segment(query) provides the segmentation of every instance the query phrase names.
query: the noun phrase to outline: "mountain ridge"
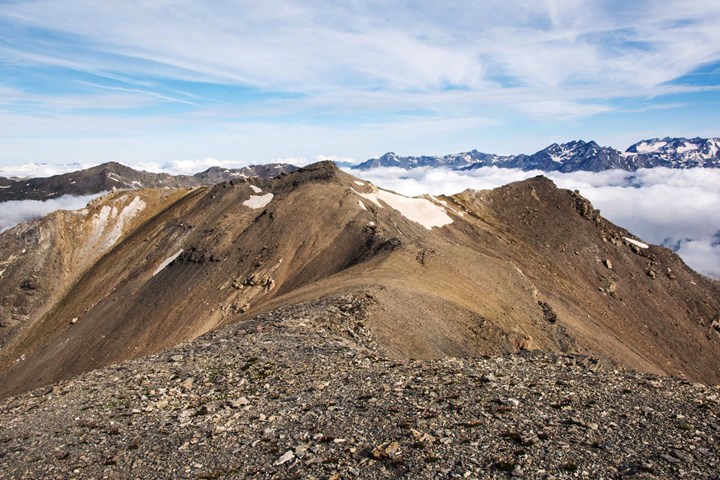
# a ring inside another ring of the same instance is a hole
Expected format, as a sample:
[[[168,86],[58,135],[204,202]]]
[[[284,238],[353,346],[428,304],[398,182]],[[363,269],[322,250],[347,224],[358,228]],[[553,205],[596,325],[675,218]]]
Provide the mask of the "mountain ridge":
[[[642,168],[664,167],[669,168],[720,168],[720,138],[676,138],[667,137],[638,141],[623,152],[610,147],[604,147],[593,141],[574,140],[563,144],[554,143],[534,154],[502,155],[484,153],[477,150],[438,156],[399,156],[391,151],[378,158],[373,158],[350,168],[358,170],[366,170],[379,167],[397,167],[407,169],[422,167],[441,167],[459,170],[470,170],[484,167],[517,168],[525,171],[536,170],[549,172],[556,171],[567,173],[577,171],[591,171],[596,172],[611,169],[619,169],[633,171]]]
[[[356,295],[370,300],[362,329],[370,331],[381,352],[389,357],[426,359],[512,353],[524,350],[587,354],[651,373],[673,375],[710,383],[719,383],[720,336],[713,325],[720,310],[720,284],[691,271],[672,251],[645,243],[601,217],[591,203],[575,192],[559,189],[546,177],[537,177],[488,191],[469,190],[453,196],[404,197],[343,172],[331,162],[322,162],[276,178],[245,178],[189,189],[116,190],[76,212],[58,212],[42,219],[17,226],[0,235],[0,396],[7,396],[69,378],[89,370],[164,350],[230,323],[243,322],[258,315],[336,295]]]
[[[593,141],[575,140],[561,144],[555,143],[533,154],[503,155],[484,153],[477,150],[438,156],[400,156],[392,151],[356,165],[345,162],[335,162],[342,168],[362,171],[377,167],[418,168],[445,168],[464,171],[486,167],[511,168],[527,171],[562,172],[588,171],[597,172],[612,169],[635,171],[641,168],[661,167],[678,169],[693,168],[720,168],[720,138],[699,138],[666,137],[643,140],[635,143],[623,152],[610,147],[604,147]],[[107,162],[87,169],[46,177],[14,178],[0,177],[0,202],[15,200],[49,200],[65,195],[88,195],[116,189],[161,188],[191,188],[249,176],[270,177],[298,170],[297,166],[275,163],[254,165],[233,169],[215,166],[191,175],[174,175],[166,173],[153,173],[134,169],[116,162]]]
[[[175,175],[167,173],[154,173],[141,170],[137,170],[117,162],[108,162],[82,170],[46,177],[38,177],[18,179],[8,179],[0,177],[0,202],[15,200],[45,200],[57,198],[64,195],[78,196],[111,191],[117,189],[161,188],[191,188],[246,177],[269,177],[291,172],[299,168],[292,165],[275,163],[258,165],[253,165],[232,169],[220,167],[212,167],[192,175]]]

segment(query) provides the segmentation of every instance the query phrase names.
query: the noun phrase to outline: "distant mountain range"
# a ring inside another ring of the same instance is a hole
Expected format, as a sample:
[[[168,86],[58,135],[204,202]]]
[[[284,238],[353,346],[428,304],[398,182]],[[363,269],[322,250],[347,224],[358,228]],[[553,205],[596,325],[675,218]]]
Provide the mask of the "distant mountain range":
[[[641,141],[632,145],[624,152],[608,147],[603,147],[593,141],[586,142],[581,140],[560,144],[555,143],[533,154],[503,155],[485,153],[474,150],[467,152],[437,156],[399,156],[392,152],[387,153],[379,158],[373,158],[351,168],[362,170],[380,167],[398,167],[408,169],[423,167],[443,167],[455,170],[467,170],[493,166],[501,168],[517,168],[525,171],[532,170],[568,172],[581,171],[591,171],[595,172],[612,169],[632,171],[642,168],[663,167],[681,169],[701,167],[708,168],[720,168],[720,138],[658,138]]]
[[[533,154],[501,155],[474,151],[438,156],[399,156],[392,152],[356,165],[343,162],[336,162],[338,166],[357,170],[366,170],[379,167],[396,167],[407,169],[422,167],[442,167],[454,170],[469,170],[485,167],[514,168],[526,171],[535,170],[548,172],[601,171],[612,169],[634,171],[640,168],[666,167],[678,169],[697,168],[720,168],[720,138],[657,138],[637,142],[624,152],[589,141],[579,140],[561,144],[555,143]],[[177,175],[139,171],[115,162],[109,162],[84,170],[41,178],[10,178],[0,177],[0,202],[15,200],[45,200],[67,195],[86,195],[119,189],[163,188],[191,188],[246,177],[269,178],[299,170],[296,166],[278,163],[248,166],[235,169],[213,167],[193,175]]]
[[[119,189],[170,188],[190,188],[205,185],[212,185],[219,182],[248,177],[257,177],[268,178],[297,170],[297,167],[287,164],[277,164],[253,165],[235,169],[213,167],[193,175],[173,175],[165,173],[154,173],[139,171],[115,162],[109,162],[84,170],[43,178],[35,178],[21,179],[0,177],[0,202],[15,200],[46,200],[66,195],[86,195]]]

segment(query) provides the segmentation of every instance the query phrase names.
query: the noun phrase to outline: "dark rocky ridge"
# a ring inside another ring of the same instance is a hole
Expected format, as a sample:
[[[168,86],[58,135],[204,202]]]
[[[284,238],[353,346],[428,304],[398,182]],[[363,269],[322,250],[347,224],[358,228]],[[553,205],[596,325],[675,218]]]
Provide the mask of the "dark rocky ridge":
[[[46,200],[66,195],[86,195],[107,192],[118,189],[167,188],[190,188],[205,185],[210,185],[235,178],[254,177],[268,178],[297,170],[297,167],[287,164],[253,165],[236,169],[229,169],[218,167],[212,167],[205,171],[192,175],[173,175],[165,173],[154,173],[139,171],[115,162],[110,162],[83,170],[44,178],[10,179],[0,178],[0,202],[15,200]]]

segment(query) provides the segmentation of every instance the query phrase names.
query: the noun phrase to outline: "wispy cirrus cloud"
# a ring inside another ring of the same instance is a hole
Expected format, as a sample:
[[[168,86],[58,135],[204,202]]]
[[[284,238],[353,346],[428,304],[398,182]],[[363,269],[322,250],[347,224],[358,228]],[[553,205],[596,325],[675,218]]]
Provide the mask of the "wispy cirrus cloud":
[[[36,98],[21,105],[0,93],[0,108],[17,117],[11,123],[33,131],[27,115],[51,114],[68,123],[65,128],[58,122],[56,136],[62,136],[78,124],[104,125],[109,114],[121,118],[128,130],[150,116],[164,119],[156,129],[158,141],[190,144],[188,135],[202,119],[196,141],[210,142],[203,129],[225,130],[228,124],[273,122],[282,134],[287,124],[320,126],[317,131],[341,132],[350,126],[358,132],[345,154],[363,158],[376,151],[410,149],[439,153],[471,146],[488,150],[527,151],[544,146],[552,136],[608,139],[616,148],[631,124],[663,135],[678,132],[691,135],[718,119],[711,106],[717,101],[720,76],[712,67],[720,62],[720,3],[697,0],[643,0],[635,2],[576,0],[460,2],[347,2],[340,4],[317,1],[241,2],[208,2],[181,0],[111,2],[33,0],[0,4],[0,25],[7,41],[0,45],[0,70],[5,86]],[[473,135],[469,129],[431,145],[421,133],[394,143],[372,137],[373,125],[436,121],[442,123],[465,120],[482,125]],[[289,136],[281,138],[286,150],[280,154],[312,156],[331,149],[326,137],[314,137],[315,150]],[[257,136],[241,150],[256,159],[263,158],[262,147],[278,138]],[[105,152],[125,149],[106,128]],[[648,113],[656,106],[680,112],[661,116]],[[238,157],[240,147],[220,151],[221,156]],[[138,142],[135,153],[142,156],[147,147],[144,140]],[[76,113],[69,106],[85,104],[86,112]],[[510,131],[516,132],[515,146],[507,144]]]
[[[103,3],[84,0],[72,0],[59,4],[50,0],[33,0],[25,2],[11,2],[0,7],[1,19],[65,34],[66,45],[80,43],[87,48],[61,57],[45,55],[46,62],[73,62],[93,69],[153,73],[198,79],[193,74],[206,79],[281,89],[316,90],[341,86],[383,87],[396,90],[441,88],[448,85],[472,88],[493,87],[503,75],[513,84],[540,87],[555,87],[586,83],[623,84],[650,88],[672,80],[704,64],[719,60],[720,36],[715,27],[720,16],[720,7],[711,2],[692,0],[621,2],[574,1],[522,2],[457,2],[453,5],[424,1],[422,7],[404,2],[364,2],[347,5],[322,2],[273,2],[272,6],[254,2],[204,2],[184,1]],[[118,66],[129,58],[138,64]],[[35,42],[38,50],[47,42]]]

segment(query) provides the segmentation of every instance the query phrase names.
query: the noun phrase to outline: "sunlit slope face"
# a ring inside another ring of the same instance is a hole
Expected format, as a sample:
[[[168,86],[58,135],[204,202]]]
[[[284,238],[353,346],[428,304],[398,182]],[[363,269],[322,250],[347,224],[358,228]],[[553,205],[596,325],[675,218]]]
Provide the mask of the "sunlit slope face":
[[[117,245],[123,242],[129,234],[148,220],[161,213],[167,206],[188,194],[191,190],[145,190],[141,191],[119,191],[92,201],[84,208],[74,211],[57,211],[40,220],[16,226],[2,235],[2,250],[0,254],[0,302],[2,315],[0,333],[0,345],[4,345],[17,336],[25,329],[34,328],[36,322],[52,309],[87,270],[91,268]],[[5,347],[0,353],[4,356],[8,353]]]
[[[292,304],[300,305],[332,294],[351,293],[369,299],[365,322],[384,354],[401,357],[428,358],[514,352],[524,348],[587,353],[647,371],[680,375],[716,383],[720,336],[710,326],[720,306],[718,285],[687,269],[675,255],[662,248],[649,246],[601,218],[588,202],[573,192],[557,189],[548,179],[536,178],[491,191],[468,191],[451,197],[404,197],[339,171],[332,163],[324,162],[275,179],[244,179],[191,190],[124,192],[98,201],[88,212],[73,213],[83,220],[61,232],[66,244],[57,241],[62,222],[35,222],[54,236],[42,235],[42,241],[23,230],[14,229],[0,236],[0,243],[27,243],[26,252],[12,261],[12,275],[0,277],[0,297],[6,310],[25,305],[23,315],[3,332],[1,388],[3,396],[42,385],[103,365],[155,351],[197,337],[221,325]],[[85,245],[99,245],[82,265],[63,259],[63,269],[37,260],[56,250],[61,259],[73,248],[81,252]],[[33,288],[22,287],[27,278],[33,279]],[[34,296],[43,302],[26,301]]]

